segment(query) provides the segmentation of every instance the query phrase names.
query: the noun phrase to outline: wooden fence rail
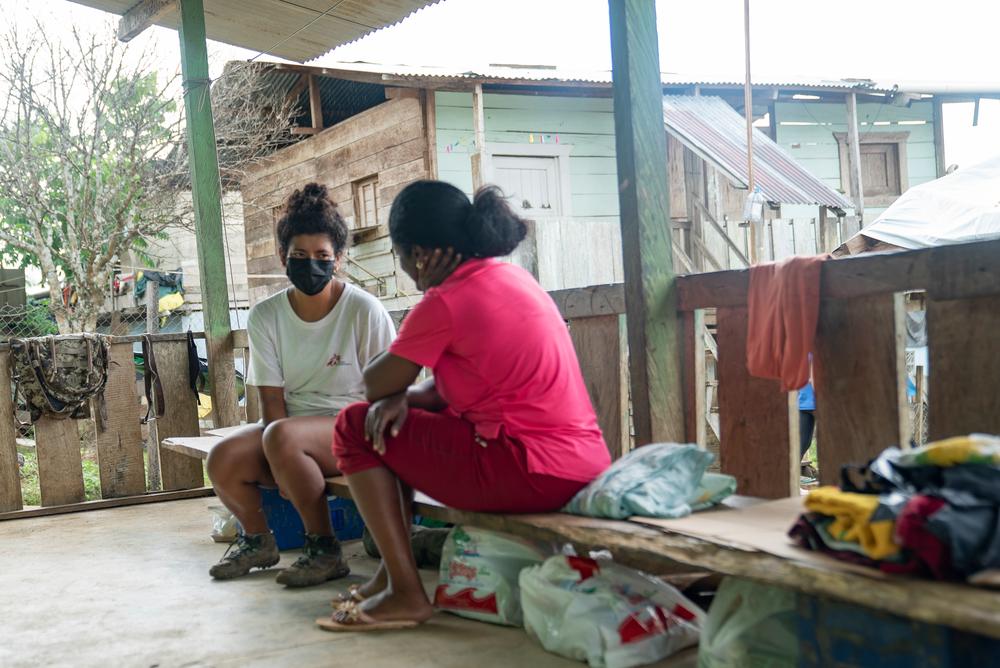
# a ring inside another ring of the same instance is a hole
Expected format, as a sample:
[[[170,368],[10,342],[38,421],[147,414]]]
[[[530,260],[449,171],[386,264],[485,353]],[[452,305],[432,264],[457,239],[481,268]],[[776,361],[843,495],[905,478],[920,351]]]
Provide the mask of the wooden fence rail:
[[[836,484],[842,464],[865,462],[886,447],[910,441],[904,357],[903,292],[926,291],[929,357],[929,419],[931,439],[975,432],[1000,433],[1000,297],[1000,240],[914,251],[858,256],[828,261],[822,267],[820,316],[814,360],[818,451],[821,483]],[[796,393],[781,393],[777,382],[751,378],[746,370],[747,296],[749,269],[678,277],[678,300],[682,315],[717,308],[719,407],[721,426],[721,469],[737,477],[740,494],[773,498],[784,497],[798,492],[799,448]],[[693,411],[705,410],[692,382],[686,386],[686,405]],[[698,439],[694,426],[704,422],[698,417],[688,420],[688,440]],[[694,369],[701,360],[685,349],[685,364]]]
[[[151,334],[166,405],[166,414],[151,424],[152,433],[146,453],[151,470],[159,469],[159,482],[147,480],[141,425],[142,414],[132,347],[142,336],[110,336],[111,353],[106,394],[107,426],[97,434],[96,448],[102,500],[121,499],[162,491],[191,490],[204,486],[203,462],[198,458],[158,447],[165,438],[200,435],[197,397],[189,388],[187,334]],[[570,325],[571,336],[580,354],[582,370],[612,454],[617,457],[629,448],[627,373],[624,330],[624,293],[620,284],[557,291],[551,294]],[[68,509],[85,502],[79,421],[43,418],[34,425],[42,507]],[[15,418],[17,411],[9,391],[0,392],[0,519],[38,511],[20,511],[23,507],[17,461]],[[9,348],[0,347],[0,387],[11,387]],[[247,392],[245,418],[250,423],[260,418],[255,392]],[[233,331],[232,345],[237,356],[249,346],[246,330]],[[405,312],[392,312],[397,325],[405,316]]]

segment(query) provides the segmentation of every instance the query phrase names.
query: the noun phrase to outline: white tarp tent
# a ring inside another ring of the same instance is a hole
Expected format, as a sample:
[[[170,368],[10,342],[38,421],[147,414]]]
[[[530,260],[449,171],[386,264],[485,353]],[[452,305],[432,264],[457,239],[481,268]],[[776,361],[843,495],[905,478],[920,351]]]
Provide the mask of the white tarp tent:
[[[870,225],[865,227],[858,235],[903,249],[914,249],[1000,238],[1000,155],[976,165],[961,169],[941,178],[909,189]]]

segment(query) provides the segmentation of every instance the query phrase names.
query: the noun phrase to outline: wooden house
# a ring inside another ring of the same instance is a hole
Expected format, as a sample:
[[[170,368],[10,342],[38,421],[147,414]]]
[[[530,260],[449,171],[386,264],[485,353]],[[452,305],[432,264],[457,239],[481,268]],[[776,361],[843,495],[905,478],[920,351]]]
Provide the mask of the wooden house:
[[[346,272],[350,278],[400,309],[413,303],[416,288],[400,270],[387,235],[388,210],[395,195],[409,182],[423,178],[441,178],[471,194],[479,183],[497,183],[533,224],[529,238],[512,260],[530,269],[548,290],[622,281],[613,109],[609,81],[536,69],[496,68],[484,74],[444,73],[427,68],[343,64],[323,68],[277,64],[269,75],[303,107],[298,143],[276,152],[268,162],[250,171],[242,182],[251,304],[286,285],[275,251],[274,228],[284,196],[312,179],[328,184],[351,227],[354,237]],[[685,273],[743,267],[754,252],[767,259],[830,250],[857,228],[839,229],[853,202],[771,140],[769,127],[756,134],[755,171],[768,204],[766,227],[753,251],[743,217],[748,177],[743,160],[747,145],[741,117],[727,100],[696,87],[689,90],[670,85],[664,87],[664,121],[667,134],[675,260]]]

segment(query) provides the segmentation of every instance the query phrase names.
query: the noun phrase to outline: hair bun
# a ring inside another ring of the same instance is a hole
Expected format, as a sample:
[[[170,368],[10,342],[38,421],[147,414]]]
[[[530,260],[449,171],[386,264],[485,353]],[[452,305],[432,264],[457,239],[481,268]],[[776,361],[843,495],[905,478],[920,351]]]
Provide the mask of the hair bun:
[[[515,214],[500,188],[494,185],[489,185],[481,188],[476,192],[472,204],[472,212],[473,223],[470,227],[478,255],[482,257],[491,257],[508,255],[525,239],[528,230],[526,221]]]
[[[291,214],[301,213],[306,214],[316,214],[336,208],[336,204],[329,199],[327,186],[312,181],[301,188],[294,191],[287,201],[286,210]]]

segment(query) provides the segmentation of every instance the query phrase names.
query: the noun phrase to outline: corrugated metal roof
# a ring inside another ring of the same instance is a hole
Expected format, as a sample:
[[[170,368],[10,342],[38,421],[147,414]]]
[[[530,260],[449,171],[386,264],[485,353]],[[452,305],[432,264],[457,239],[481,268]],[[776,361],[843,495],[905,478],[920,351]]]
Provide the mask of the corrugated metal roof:
[[[610,70],[590,71],[559,67],[534,65],[475,65],[466,68],[422,65],[386,64],[359,61],[345,62],[325,56],[309,61],[308,65],[347,73],[352,72],[381,75],[387,79],[440,82],[444,80],[483,80],[487,81],[557,83],[609,86],[612,81],[612,74]],[[846,91],[891,92],[892,87],[885,88],[868,79],[839,79],[816,77],[790,77],[774,78],[766,77],[753,82],[754,87],[771,88],[799,88],[815,90]],[[661,82],[667,86],[742,87],[743,81],[724,78],[701,77],[678,73],[661,72]]]
[[[731,180],[746,188],[748,183],[746,120],[722,99],[714,96],[664,96],[663,103],[665,125],[668,132],[696,153],[726,174]],[[835,191],[809,172],[764,133],[755,130],[753,145],[755,182],[767,201],[779,204],[796,204],[819,205],[842,209],[850,208],[852,204],[846,197]]]
[[[213,40],[300,62],[315,58],[337,47],[354,41],[372,32],[398,23],[416,11],[440,0],[295,0],[204,0],[207,38]],[[138,0],[70,0],[80,4],[115,14],[122,15],[138,4]],[[156,25],[176,29],[179,25],[179,12],[175,5]]]

